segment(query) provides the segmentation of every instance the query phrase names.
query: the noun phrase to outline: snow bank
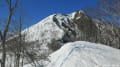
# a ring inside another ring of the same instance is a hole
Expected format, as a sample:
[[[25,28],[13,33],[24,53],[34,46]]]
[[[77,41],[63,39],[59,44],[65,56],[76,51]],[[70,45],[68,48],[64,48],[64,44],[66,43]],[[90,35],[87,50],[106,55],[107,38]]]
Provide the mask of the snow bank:
[[[57,51],[52,54],[51,54],[49,58],[51,62],[49,63],[47,67],[120,67],[120,50],[110,47],[103,45],[93,43],[82,41],[79,41],[75,42],[66,44]]]

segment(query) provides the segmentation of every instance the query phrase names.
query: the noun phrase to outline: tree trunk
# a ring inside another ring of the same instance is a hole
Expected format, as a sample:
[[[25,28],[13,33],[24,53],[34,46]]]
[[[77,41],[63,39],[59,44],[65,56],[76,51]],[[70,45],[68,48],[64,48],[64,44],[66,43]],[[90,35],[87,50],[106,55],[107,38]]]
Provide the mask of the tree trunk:
[[[6,57],[6,46],[5,48],[6,44],[6,38],[9,27],[12,16],[12,12],[11,11],[8,17],[8,19],[4,32],[3,32],[2,45],[3,50],[2,51],[2,58],[1,67],[5,67]]]

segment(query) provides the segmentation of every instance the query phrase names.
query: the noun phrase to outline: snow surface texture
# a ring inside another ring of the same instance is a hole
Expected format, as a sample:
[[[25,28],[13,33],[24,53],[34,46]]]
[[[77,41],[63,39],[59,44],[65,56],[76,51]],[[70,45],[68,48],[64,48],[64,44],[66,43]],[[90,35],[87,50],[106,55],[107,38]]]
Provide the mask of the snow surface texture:
[[[83,41],[75,41],[77,42],[73,42],[65,44],[62,48],[61,46],[61,49],[60,49],[52,54],[51,54],[49,58],[51,62],[49,63],[47,67],[120,67],[120,50],[114,48],[99,44],[92,43]]]

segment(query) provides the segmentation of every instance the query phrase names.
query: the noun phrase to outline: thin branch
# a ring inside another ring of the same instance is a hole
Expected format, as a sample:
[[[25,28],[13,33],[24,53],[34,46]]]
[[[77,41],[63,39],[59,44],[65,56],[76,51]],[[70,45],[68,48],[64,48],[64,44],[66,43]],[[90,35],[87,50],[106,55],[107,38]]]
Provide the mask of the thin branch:
[[[2,32],[0,30],[0,35],[1,41],[3,39]]]
[[[10,8],[9,7],[10,11],[9,16],[8,15],[8,20],[5,27],[4,34],[4,38],[7,34],[8,30],[11,20],[13,13],[13,12],[17,6],[18,2],[18,0],[16,0],[16,2],[13,8],[11,6],[12,2],[11,4],[11,0],[8,1],[8,0],[7,1],[9,6]]]
[[[9,10],[11,11],[12,7],[11,2],[11,0],[6,0],[6,2],[8,5]]]
[[[14,7],[12,7],[12,11],[15,11],[16,7],[17,9],[18,1],[20,0],[16,0]]]
[[[16,0],[16,1],[13,7],[12,6],[12,0],[6,0],[6,1],[8,5],[8,7],[11,12],[15,11],[15,10],[17,7],[19,0]]]

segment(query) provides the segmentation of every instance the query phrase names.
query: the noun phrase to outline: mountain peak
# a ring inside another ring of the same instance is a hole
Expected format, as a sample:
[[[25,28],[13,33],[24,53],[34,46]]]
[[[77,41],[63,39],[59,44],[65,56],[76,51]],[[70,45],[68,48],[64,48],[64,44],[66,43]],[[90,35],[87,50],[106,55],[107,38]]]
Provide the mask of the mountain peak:
[[[86,15],[86,13],[84,11],[80,10],[81,11],[76,11],[68,15],[72,18],[70,19],[75,19],[76,20],[81,18],[81,17]]]

